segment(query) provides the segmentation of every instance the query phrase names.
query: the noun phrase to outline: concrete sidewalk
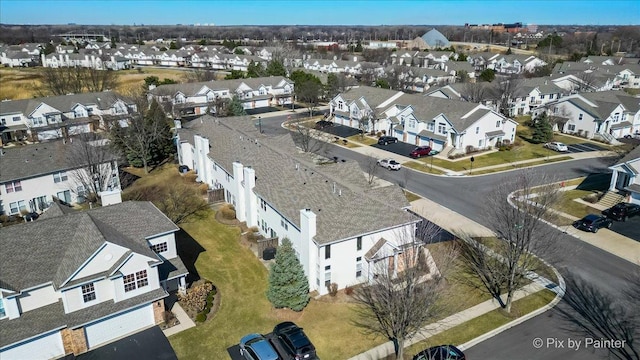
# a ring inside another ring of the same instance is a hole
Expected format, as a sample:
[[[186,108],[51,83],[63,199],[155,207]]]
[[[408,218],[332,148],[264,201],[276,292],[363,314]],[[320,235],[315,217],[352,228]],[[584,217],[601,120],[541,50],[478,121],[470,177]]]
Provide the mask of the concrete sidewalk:
[[[196,326],[194,322],[193,322],[182,308],[177,301],[176,301],[170,310],[174,313],[180,324],[169,328],[162,331],[168,337],[175,334],[185,330]]]

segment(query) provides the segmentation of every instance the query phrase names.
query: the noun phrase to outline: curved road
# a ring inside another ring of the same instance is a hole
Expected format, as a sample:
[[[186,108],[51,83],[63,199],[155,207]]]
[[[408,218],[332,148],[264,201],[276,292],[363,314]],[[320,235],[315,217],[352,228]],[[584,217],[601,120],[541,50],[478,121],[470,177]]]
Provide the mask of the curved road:
[[[584,348],[584,338],[554,310],[552,309],[475,346],[465,351],[471,359],[600,359],[608,357],[605,351]],[[386,180],[404,185],[407,189],[465,216],[479,223],[483,223],[482,208],[485,196],[498,182],[514,174],[508,172],[472,177],[447,177],[428,175],[404,168],[396,172],[379,172],[378,176]],[[560,234],[558,254],[562,254],[562,258],[553,259],[554,266],[570,273],[579,275],[605,293],[616,295],[629,286],[627,275],[637,271],[638,266],[566,234]],[[562,163],[555,163],[536,168],[547,174],[552,174],[559,181],[608,171],[606,162],[599,158],[593,158]],[[369,161],[367,156],[333,144],[326,144],[325,155],[354,160],[364,168]],[[275,133],[288,130],[278,128],[285,117],[269,119],[268,131]],[[581,349],[568,348],[568,339],[583,341]],[[544,342],[542,348],[533,347],[533,340],[540,337]],[[547,338],[564,340],[564,348],[560,347],[559,342],[550,342],[547,347]],[[562,307],[568,306],[562,302],[557,306]]]

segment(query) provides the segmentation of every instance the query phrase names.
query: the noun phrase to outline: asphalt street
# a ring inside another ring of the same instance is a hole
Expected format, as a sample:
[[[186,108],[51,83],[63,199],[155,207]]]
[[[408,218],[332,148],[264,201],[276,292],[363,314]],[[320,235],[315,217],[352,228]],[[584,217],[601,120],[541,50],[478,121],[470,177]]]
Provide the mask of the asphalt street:
[[[546,345],[547,338],[562,340],[569,339],[577,340],[581,338],[574,326],[559,316],[552,310],[498,335],[467,350],[470,358],[512,359],[601,359],[606,353],[583,347],[579,350],[562,348],[552,344]],[[404,168],[396,172],[382,172],[377,175],[387,180],[403,185],[409,190],[428,198],[479,223],[485,223],[482,210],[485,196],[495,185],[504,179],[513,176],[513,171],[476,177],[447,177],[422,174]],[[637,270],[638,266],[566,234],[560,234],[557,252],[558,258],[549,260],[562,271],[579,275],[602,291],[613,296],[629,286],[626,276]],[[612,165],[599,157],[564,163],[551,164],[537,170],[549,174],[553,174],[556,180],[570,179],[594,173],[608,172],[607,166]],[[363,167],[368,161],[366,156],[331,144],[327,152],[332,156],[358,161]],[[544,348],[535,348],[532,341],[538,337],[545,341]],[[562,301],[559,306],[566,306]]]

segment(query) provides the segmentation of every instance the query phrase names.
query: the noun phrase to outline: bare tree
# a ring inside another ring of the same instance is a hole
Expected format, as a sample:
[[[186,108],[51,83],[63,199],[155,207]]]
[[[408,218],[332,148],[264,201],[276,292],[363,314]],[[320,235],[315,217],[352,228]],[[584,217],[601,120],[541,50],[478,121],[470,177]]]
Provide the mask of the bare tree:
[[[376,176],[380,167],[378,164],[377,160],[374,156],[373,154],[368,154],[368,157],[365,164],[365,169],[367,176],[367,181],[370,186],[373,186],[375,183]]]
[[[178,183],[168,188],[165,193],[155,199],[154,202],[160,210],[176,224],[186,223],[190,220],[199,218],[206,213],[209,208],[207,202],[202,199],[202,197],[195,193],[194,188],[185,184]]]
[[[620,359],[640,359],[640,349],[634,340],[636,335],[640,330],[640,311],[638,311],[637,302],[640,295],[640,278],[636,272],[628,287],[618,296],[602,291],[587,281],[576,275],[565,274],[566,291],[563,300],[570,307],[560,306],[556,309],[571,326],[572,330],[585,337],[585,341],[589,338],[599,341],[619,341],[619,346],[603,346],[611,356]]]
[[[414,234],[404,229],[395,235],[398,242],[395,252],[375,258],[369,268],[369,283],[356,288],[352,296],[355,303],[356,320],[355,325],[363,329],[365,333],[383,336],[393,341],[396,358],[403,359],[405,341],[413,337],[425,327],[441,317],[445,306],[442,300],[444,292],[444,275],[451,269],[456,253],[456,248],[451,244],[447,244],[446,250],[431,252],[428,247],[428,243],[415,238]],[[430,229],[424,229],[434,237],[441,229],[431,223]]]
[[[109,70],[102,70],[91,68],[72,67],[54,68],[43,68],[41,82],[38,92],[39,96],[64,95],[72,93],[95,92],[99,92],[115,88],[117,84],[118,78],[117,72]]]
[[[326,133],[320,132],[307,126],[298,122],[291,124],[291,126],[293,129],[293,138],[296,144],[303,152],[308,153],[318,153],[326,147],[326,143],[317,137],[326,136]]]
[[[466,82],[463,88],[464,93],[463,95],[466,100],[472,102],[476,103],[480,103],[488,99],[489,92],[486,83],[480,82],[476,82],[472,83],[470,82]]]
[[[576,90],[581,92],[586,91],[593,91],[595,86],[594,87],[596,80],[594,73],[591,71],[585,71],[577,73],[576,76],[578,78],[579,82],[580,83],[576,84],[577,89]]]
[[[184,76],[186,83],[212,81],[216,80],[216,72],[211,69],[196,69],[191,71],[187,71]]]
[[[510,105],[515,96],[516,91],[517,92],[521,85],[522,80],[518,75],[514,74],[513,75],[501,81],[497,82],[495,89],[497,99],[499,99],[499,110],[502,114],[506,116],[510,116],[510,110],[509,112]]]
[[[120,185],[113,183],[114,176],[114,171],[117,171],[116,164],[117,156],[113,150],[109,145],[109,141],[98,136],[94,133],[84,133],[71,138],[71,142],[67,144],[69,151],[67,154],[67,165],[72,169],[69,173],[69,176],[76,185],[73,190],[78,196],[83,196],[93,203],[98,201],[101,192]]]
[[[491,230],[495,233],[498,241],[486,246],[465,234],[460,234],[461,254],[465,260],[466,270],[480,280],[482,288],[497,300],[502,308],[510,312],[514,292],[529,282],[528,273],[539,271],[544,264],[535,256],[550,256],[560,232],[539,220],[550,220],[554,215],[552,208],[560,199],[559,187],[546,176],[523,170],[497,185],[495,189],[486,195],[484,213],[487,217],[486,222]],[[549,185],[534,187],[533,180],[541,180]]]

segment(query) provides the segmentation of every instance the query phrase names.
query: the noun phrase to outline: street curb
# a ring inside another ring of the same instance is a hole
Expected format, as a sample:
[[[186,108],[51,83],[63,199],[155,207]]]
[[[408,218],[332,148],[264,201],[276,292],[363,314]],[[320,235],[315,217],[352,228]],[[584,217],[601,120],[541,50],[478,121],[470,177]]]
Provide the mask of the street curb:
[[[557,305],[564,296],[566,285],[564,280],[560,273],[553,267],[551,267],[558,279],[558,287],[560,290],[552,301],[546,305],[512,321],[486,333],[458,346],[463,351],[470,348],[479,343],[489,339],[511,328],[524,322],[549,310]]]

